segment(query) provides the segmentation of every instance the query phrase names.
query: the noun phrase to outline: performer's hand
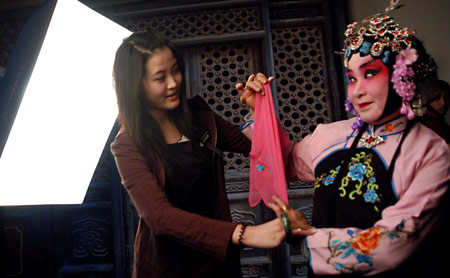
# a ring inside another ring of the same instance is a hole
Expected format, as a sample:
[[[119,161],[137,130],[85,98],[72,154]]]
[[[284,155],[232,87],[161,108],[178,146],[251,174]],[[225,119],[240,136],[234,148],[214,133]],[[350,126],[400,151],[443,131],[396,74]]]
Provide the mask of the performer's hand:
[[[286,204],[279,198],[277,196],[273,196],[274,203],[269,203],[268,205],[276,214],[278,218],[281,218],[281,213],[286,212],[288,216],[293,236],[306,236],[315,234],[318,231],[314,227],[310,226],[306,218],[302,212],[293,209]]]
[[[255,110],[256,98],[256,93],[260,93],[265,96],[265,92],[262,84],[270,83],[275,79],[272,77],[267,78],[263,73],[259,73],[255,75],[253,73],[248,79],[244,87],[243,83],[239,83],[235,86],[241,96],[240,98],[241,102],[246,103],[251,109]]]

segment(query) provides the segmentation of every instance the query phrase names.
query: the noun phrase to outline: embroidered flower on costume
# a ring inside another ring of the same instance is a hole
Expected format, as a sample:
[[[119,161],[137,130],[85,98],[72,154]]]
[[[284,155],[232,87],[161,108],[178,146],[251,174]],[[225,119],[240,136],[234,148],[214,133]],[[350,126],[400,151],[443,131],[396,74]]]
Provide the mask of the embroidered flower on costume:
[[[367,190],[365,194],[364,192],[364,198],[366,202],[368,202],[375,203],[375,202],[378,198],[378,196],[375,191],[376,190]]]
[[[352,247],[358,250],[361,250],[362,253],[367,254],[373,249],[378,247],[382,229],[378,227],[373,227],[368,230],[359,234],[356,240],[352,242]]]
[[[362,181],[365,173],[367,172],[366,168],[363,164],[359,163],[354,165],[353,165],[349,167],[350,172],[347,174],[353,181],[357,180]]]
[[[335,169],[331,169],[329,172],[329,174],[325,173],[321,174],[320,176],[316,177],[316,180],[314,186],[315,189],[320,187],[321,184],[323,184],[326,186],[327,186],[333,183],[340,169],[340,166],[339,166]]]
[[[258,172],[261,172],[264,168],[264,166],[259,164],[256,165]]]
[[[370,48],[372,44],[366,41],[365,40],[360,48],[360,52],[364,55],[368,55],[370,52]]]
[[[335,178],[334,176],[330,175],[326,177],[324,181],[324,185],[327,186],[333,183]]]
[[[391,131],[392,131],[396,128],[390,123],[389,123],[385,125],[385,129],[390,132]]]
[[[392,132],[397,127],[402,125],[405,123],[402,121],[398,122],[394,123],[396,124],[389,123],[384,126],[381,130],[381,132],[387,132],[385,131]]]
[[[374,177],[370,177],[369,179],[369,183],[374,184],[376,183],[376,178]]]
[[[372,259],[372,257],[362,254],[359,254],[355,257],[357,257],[358,263],[366,263],[370,266],[374,265],[373,264]]]
[[[342,273],[350,273],[355,272],[359,268],[358,264],[366,264],[372,267],[373,265],[373,258],[369,253],[380,246],[381,237],[388,236],[384,239],[395,240],[411,240],[413,235],[417,233],[414,231],[405,231],[404,228],[403,220],[394,230],[384,230],[378,227],[373,227],[363,231],[358,234],[353,230],[347,228],[347,234],[351,237],[347,240],[341,241],[341,239],[336,239],[336,234],[333,232],[328,232],[328,237],[330,256],[326,262]],[[346,261],[341,261],[348,258],[350,256],[355,256],[357,263],[351,263],[352,260]]]

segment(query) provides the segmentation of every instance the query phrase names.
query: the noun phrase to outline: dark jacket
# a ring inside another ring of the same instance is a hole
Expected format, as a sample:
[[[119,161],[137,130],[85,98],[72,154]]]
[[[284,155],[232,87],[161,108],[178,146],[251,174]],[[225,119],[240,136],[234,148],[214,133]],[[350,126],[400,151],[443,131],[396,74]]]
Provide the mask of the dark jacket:
[[[423,117],[418,118],[423,124],[431,129],[435,132],[445,140],[447,144],[450,144],[450,126],[446,123],[444,115],[440,115],[437,111],[430,106],[427,106],[427,109]]]
[[[215,183],[211,185],[215,187],[215,195],[212,201],[214,208],[214,216],[210,218],[205,217],[182,210],[171,205],[164,191],[164,171],[161,163],[157,157],[150,152],[148,161],[144,158],[125,131],[120,130],[111,146],[111,150],[113,154],[124,186],[128,192],[140,217],[135,243],[133,277],[186,277],[179,269],[184,260],[196,258],[182,258],[177,250],[181,244],[207,255],[211,260],[203,266],[204,273],[197,277],[241,277],[239,257],[239,249],[231,243],[231,236],[237,224],[232,224],[224,179],[223,159],[217,154],[213,154]],[[240,132],[238,127],[226,121],[212,112],[207,104],[198,96],[189,101],[189,105],[192,112],[194,121],[199,121],[200,125],[207,129],[211,137],[209,141],[220,150],[249,153],[251,146],[249,140]]]

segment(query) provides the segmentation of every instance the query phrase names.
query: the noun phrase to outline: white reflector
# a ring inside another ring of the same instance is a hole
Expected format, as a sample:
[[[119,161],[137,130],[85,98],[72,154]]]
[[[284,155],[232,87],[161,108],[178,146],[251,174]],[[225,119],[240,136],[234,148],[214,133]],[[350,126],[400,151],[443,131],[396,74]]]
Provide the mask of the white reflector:
[[[117,106],[115,94],[112,85],[112,69],[116,50],[124,38],[132,33],[128,30],[75,0],[59,0],[56,5],[46,36],[6,144],[0,159],[0,206],[50,204],[78,204],[82,203],[93,174],[117,115]]]

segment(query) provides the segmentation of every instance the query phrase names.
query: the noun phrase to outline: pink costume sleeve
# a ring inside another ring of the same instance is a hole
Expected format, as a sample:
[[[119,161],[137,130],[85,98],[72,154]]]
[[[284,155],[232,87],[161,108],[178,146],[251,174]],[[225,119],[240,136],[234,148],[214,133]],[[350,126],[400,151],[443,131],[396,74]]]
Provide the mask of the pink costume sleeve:
[[[250,179],[249,202],[250,206],[256,206],[262,199],[266,205],[272,201],[272,196],[276,195],[281,198],[284,202],[288,203],[284,164],[283,162],[282,147],[290,144],[289,139],[278,124],[277,117],[275,112],[271,90],[269,84],[264,84],[266,95],[256,94],[256,105],[253,128],[252,141],[252,146],[250,154]]]
[[[353,228],[322,228],[315,234],[306,238],[313,272],[318,275],[333,275],[341,273],[360,273],[364,275],[372,275],[398,267],[403,262],[417,249],[437,226],[442,217],[439,213],[442,198],[448,188],[450,177],[449,159],[450,155],[448,148],[440,138],[429,139],[425,136],[412,136],[414,139],[404,143],[402,150],[407,150],[398,158],[394,178],[395,187],[399,195],[399,199],[396,204],[385,209],[382,213],[382,219],[376,222],[373,227],[365,230]]]

